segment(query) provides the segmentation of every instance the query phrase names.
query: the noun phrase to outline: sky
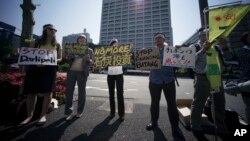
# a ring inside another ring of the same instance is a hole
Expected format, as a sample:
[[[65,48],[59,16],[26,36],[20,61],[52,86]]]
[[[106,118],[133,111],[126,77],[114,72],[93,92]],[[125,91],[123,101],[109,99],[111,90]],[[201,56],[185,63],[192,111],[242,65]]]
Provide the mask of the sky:
[[[35,23],[33,33],[37,35],[41,35],[43,25],[49,23],[53,24],[58,30],[56,34],[57,39],[60,44],[62,41],[62,37],[72,34],[78,33],[82,33],[84,28],[86,28],[88,33],[90,33],[90,36],[95,44],[99,43],[100,26],[101,22],[101,16],[102,0],[33,0],[33,3],[38,6],[34,12],[34,17]],[[174,45],[181,44],[193,34],[201,27],[198,0],[171,0],[170,3],[171,9],[171,19],[173,34],[173,41]],[[14,26],[17,28],[15,33],[18,35],[21,35],[22,21],[22,10],[19,5],[23,3],[23,0],[0,0],[0,21],[1,21]],[[241,0],[208,0],[209,7],[210,6],[240,1]],[[242,0],[245,1],[250,1],[250,0]]]

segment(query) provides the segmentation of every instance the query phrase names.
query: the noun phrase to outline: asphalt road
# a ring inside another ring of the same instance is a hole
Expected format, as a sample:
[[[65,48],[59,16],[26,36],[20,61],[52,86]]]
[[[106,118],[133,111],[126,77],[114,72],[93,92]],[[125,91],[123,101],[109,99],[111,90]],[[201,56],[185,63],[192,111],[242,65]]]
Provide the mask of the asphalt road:
[[[135,103],[141,104],[145,104],[149,105],[150,103],[150,96],[148,87],[149,81],[149,80],[148,76],[142,76],[124,75],[124,97],[128,99],[133,99]],[[91,96],[108,97],[107,74],[90,74],[89,78],[88,78],[86,90],[87,92],[87,96]],[[179,87],[176,87],[177,95],[177,99],[192,99],[193,91],[193,81],[192,79],[184,78],[178,78],[178,81],[180,85]],[[166,101],[163,95],[162,96],[161,101],[161,105],[166,105]],[[77,90],[75,92],[77,95]]]
[[[3,141],[169,141],[173,140],[172,134],[167,111],[166,102],[164,97],[162,94],[159,122],[158,120],[159,128],[153,131],[147,131],[145,128],[146,124],[150,121],[150,97],[148,87],[148,77],[144,76],[131,76],[125,75],[124,80],[125,115],[125,121],[119,122],[117,113],[113,119],[107,118],[109,114],[109,104],[107,84],[107,76],[104,74],[90,74],[87,84],[87,98],[83,116],[80,118],[74,118],[70,121],[65,121],[64,112],[64,105],[62,105],[57,109],[51,112],[47,116],[47,123],[43,126],[36,126],[36,120],[26,126],[17,128],[17,127],[0,126],[0,140]],[[177,87],[177,99],[191,99],[193,94],[192,79],[178,78],[180,87]],[[180,123],[180,127],[187,141],[195,141],[196,139],[189,130],[188,130]],[[215,136],[207,133],[206,136],[210,141],[215,140]],[[77,107],[77,101],[74,102],[74,107]],[[77,95],[77,85],[76,87],[76,97]],[[239,141],[244,139],[239,137]],[[220,141],[220,137],[216,139]]]

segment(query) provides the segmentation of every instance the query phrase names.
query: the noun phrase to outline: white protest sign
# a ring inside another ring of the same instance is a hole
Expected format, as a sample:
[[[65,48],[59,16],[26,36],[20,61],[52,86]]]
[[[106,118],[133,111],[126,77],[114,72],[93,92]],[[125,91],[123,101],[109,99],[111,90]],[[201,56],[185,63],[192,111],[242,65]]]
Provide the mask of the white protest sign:
[[[20,51],[19,57],[18,60],[18,64],[21,65],[57,65],[57,54],[56,50],[52,50],[36,48],[24,47],[22,47]]]
[[[183,47],[177,48],[179,49],[169,46],[164,48],[163,65],[164,66],[182,67],[185,68],[194,68],[195,66],[195,47]]]

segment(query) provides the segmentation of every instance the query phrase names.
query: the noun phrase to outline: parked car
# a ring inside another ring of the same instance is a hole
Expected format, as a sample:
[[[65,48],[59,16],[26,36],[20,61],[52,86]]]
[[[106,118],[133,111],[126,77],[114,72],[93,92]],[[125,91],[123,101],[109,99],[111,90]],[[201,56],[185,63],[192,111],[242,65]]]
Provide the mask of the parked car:
[[[107,74],[108,72],[108,67],[103,68],[105,67],[99,69],[99,71],[100,74]]]

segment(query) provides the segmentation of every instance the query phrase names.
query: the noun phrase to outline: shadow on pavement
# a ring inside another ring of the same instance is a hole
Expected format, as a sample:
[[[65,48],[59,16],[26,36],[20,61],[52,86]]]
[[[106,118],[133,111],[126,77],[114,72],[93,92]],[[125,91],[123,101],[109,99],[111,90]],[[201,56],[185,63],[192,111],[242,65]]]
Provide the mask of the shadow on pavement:
[[[73,118],[73,119],[69,121],[65,121],[65,118],[62,118],[45,127],[39,127],[32,131],[31,131],[23,138],[18,139],[18,141],[35,141],[33,140],[40,141],[38,140],[42,141],[46,140],[51,141],[57,141],[61,139],[61,137],[64,133],[65,129],[71,125],[77,118]]]
[[[95,127],[92,131],[89,136],[86,136],[86,134],[83,134],[74,138],[72,141],[84,141],[82,140],[87,141],[106,141],[110,140],[113,135],[117,130],[121,123],[122,122],[118,119],[114,122],[111,124],[109,124],[109,123],[111,119],[112,118],[108,117],[103,120],[105,121],[103,121],[96,126]]]
[[[153,130],[154,136],[154,141],[168,141],[165,136],[161,129],[158,127]]]

